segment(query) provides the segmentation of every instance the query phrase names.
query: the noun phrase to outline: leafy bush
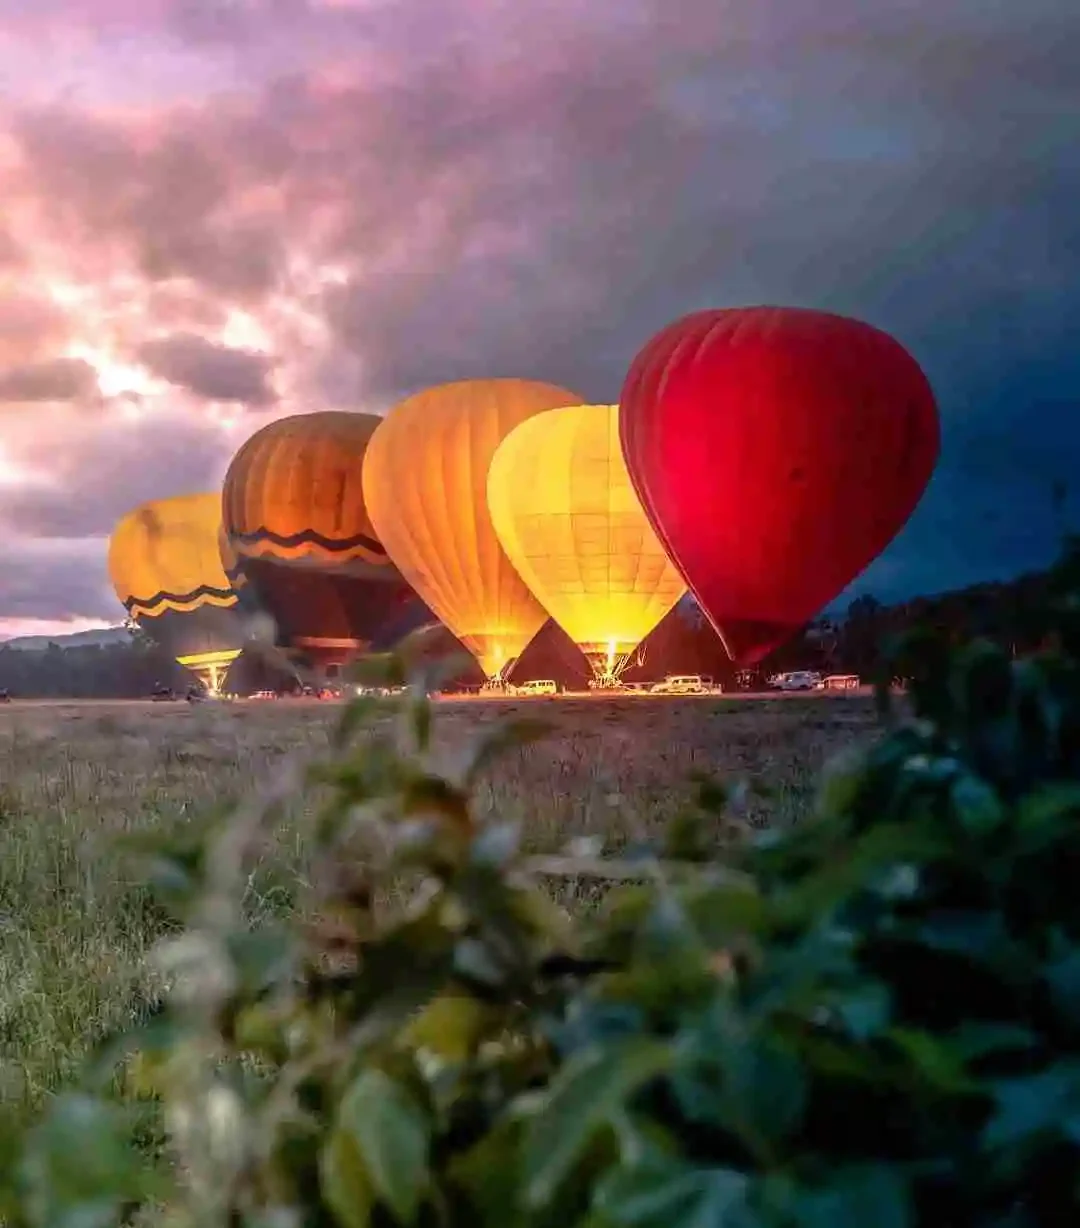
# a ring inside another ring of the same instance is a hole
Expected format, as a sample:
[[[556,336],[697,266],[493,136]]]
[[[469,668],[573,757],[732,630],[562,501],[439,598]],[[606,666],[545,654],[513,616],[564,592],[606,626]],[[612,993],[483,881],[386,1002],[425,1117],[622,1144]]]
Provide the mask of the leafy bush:
[[[187,847],[147,849],[158,891],[184,925],[160,950],[171,992],[142,1030],[106,1043],[80,1091],[61,1096],[27,1141],[9,1143],[7,1223],[72,1228],[112,1224],[149,1206],[168,1224],[362,1228],[393,1224],[506,1228],[811,1228],[849,1225],[1015,1228],[1076,1222],[1080,1201],[1080,618],[1064,599],[1053,653],[1016,663],[984,643],[949,656],[930,642],[901,644],[894,660],[911,682],[909,716],[895,714],[882,690],[883,734],[875,744],[832,765],[822,780],[815,817],[789,832],[766,833],[717,864],[709,840],[723,791],[706,783],[700,809],[672,825],[667,845],[605,865],[615,885],[598,916],[571,920],[551,903],[511,821],[479,823],[469,808],[470,788],[499,751],[541,731],[510,723],[449,772],[436,770],[422,656],[382,661],[388,682],[406,670],[416,685],[394,708],[395,727],[369,719],[395,701],[357,700],[346,709],[333,753],[238,812],[194,832]],[[299,922],[253,928],[243,914],[244,889],[289,794],[302,787],[321,800],[314,831],[321,857]],[[131,1146],[131,1102],[142,1108],[140,1147]],[[138,1097],[161,1107],[162,1137]]]

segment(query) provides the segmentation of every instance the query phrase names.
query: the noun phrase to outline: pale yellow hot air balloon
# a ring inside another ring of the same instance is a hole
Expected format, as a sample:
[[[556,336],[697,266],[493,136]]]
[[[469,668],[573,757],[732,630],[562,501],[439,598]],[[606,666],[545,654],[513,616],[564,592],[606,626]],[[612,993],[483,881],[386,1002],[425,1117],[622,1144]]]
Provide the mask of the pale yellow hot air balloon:
[[[654,532],[632,486],[619,441],[618,405],[578,405],[554,409],[529,419],[511,432],[496,451],[488,476],[488,507],[500,542],[517,571],[553,619],[584,652],[600,683],[613,683],[635,649],[686,592],[686,586]]]
[[[408,398],[393,408],[369,441],[364,461],[363,486],[365,503],[377,535],[401,573],[423,601],[476,658],[489,679],[500,677],[546,621],[547,615],[502,550],[487,510],[487,470],[497,447],[512,429],[538,413],[582,400],[578,395],[551,384],[512,379],[461,381],[435,387]]]

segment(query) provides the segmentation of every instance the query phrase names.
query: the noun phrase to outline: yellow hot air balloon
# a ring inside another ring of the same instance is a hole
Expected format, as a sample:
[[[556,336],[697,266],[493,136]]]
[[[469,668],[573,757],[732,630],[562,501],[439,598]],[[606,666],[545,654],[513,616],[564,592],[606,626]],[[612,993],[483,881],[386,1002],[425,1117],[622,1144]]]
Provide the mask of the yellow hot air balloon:
[[[496,451],[488,475],[488,502],[493,524],[504,550],[537,599],[586,656],[601,684],[612,684],[637,646],[686,593],[686,586],[654,532],[635,493],[621,452],[617,405],[578,405],[554,409],[531,418],[511,432]]]
[[[376,532],[398,568],[427,606],[476,658],[489,679],[500,678],[548,618],[503,552],[488,513],[486,489],[489,464],[498,446],[510,431],[539,412],[581,401],[575,393],[544,383],[511,379],[461,381],[432,388],[397,404],[371,438],[365,457],[363,479],[365,501]]]
[[[218,493],[205,493],[164,499],[143,504],[122,518],[113,531],[108,550],[108,570],[117,596],[135,623],[215,692],[228,665],[239,655],[245,636],[237,596],[225,574],[220,551],[221,503]]]

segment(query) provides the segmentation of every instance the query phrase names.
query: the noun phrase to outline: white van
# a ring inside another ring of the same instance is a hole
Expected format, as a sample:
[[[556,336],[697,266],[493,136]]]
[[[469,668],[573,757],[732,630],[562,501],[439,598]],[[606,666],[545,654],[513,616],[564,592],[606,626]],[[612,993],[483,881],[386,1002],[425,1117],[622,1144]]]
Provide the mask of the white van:
[[[651,687],[651,694],[706,694],[706,687],[700,675],[671,675]]]
[[[770,681],[775,688],[784,691],[798,691],[819,689],[822,679],[821,673],[814,671],[792,671],[778,676]]]
[[[541,679],[527,681],[514,687],[514,694],[520,696],[545,695],[549,696],[556,695],[558,691],[556,681],[549,679]]]

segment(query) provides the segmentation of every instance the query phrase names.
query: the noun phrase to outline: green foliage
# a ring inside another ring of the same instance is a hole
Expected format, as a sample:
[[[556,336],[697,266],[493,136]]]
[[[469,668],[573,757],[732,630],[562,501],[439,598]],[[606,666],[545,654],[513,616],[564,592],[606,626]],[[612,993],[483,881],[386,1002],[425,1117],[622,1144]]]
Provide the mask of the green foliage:
[[[571,921],[549,901],[512,820],[479,823],[469,803],[479,768],[540,729],[502,726],[451,768],[440,766],[425,694],[435,679],[420,643],[365,667],[387,682],[411,681],[404,698],[353,702],[328,756],[177,847],[149,849],[150,873],[181,924],[158,956],[171,985],[165,1004],[141,1030],[105,1045],[80,1092],[60,1098],[29,1139],[4,1142],[7,1222],[45,1228],[106,1225],[157,1199],[169,1225],[529,1228],[829,1228],[835,1225],[1029,1227],[1073,1222],[1080,1211],[1080,659],[1070,559],[1062,572],[1056,650],[1018,663],[983,642],[951,655],[915,638],[895,647],[889,669],[911,679],[909,713],[897,713],[882,689],[883,736],[825,772],[813,819],[710,861],[697,813],[672,825],[669,844],[609,868],[614,886],[597,916]],[[296,926],[251,928],[241,909],[246,880],[287,795],[299,786],[320,804],[313,826],[321,856]],[[159,1101],[168,1142],[161,1162],[133,1161],[130,1120],[115,1103],[117,1090]],[[704,786],[702,806],[724,806],[726,792]],[[391,710],[397,718],[392,734],[369,717]]]

